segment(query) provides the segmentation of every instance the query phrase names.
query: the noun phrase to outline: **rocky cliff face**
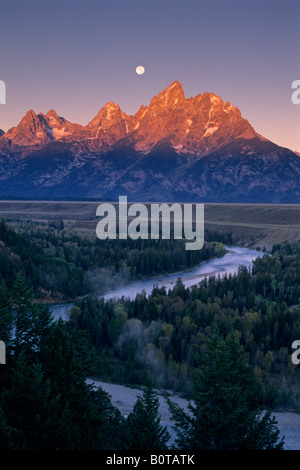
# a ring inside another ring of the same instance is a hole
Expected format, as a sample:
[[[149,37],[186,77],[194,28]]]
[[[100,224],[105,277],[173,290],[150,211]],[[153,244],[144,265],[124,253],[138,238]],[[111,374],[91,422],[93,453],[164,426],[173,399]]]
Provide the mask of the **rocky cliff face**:
[[[177,80],[151,100],[149,106],[142,105],[134,116],[127,116],[116,103],[108,102],[86,126],[69,122],[52,110],[46,114],[29,111],[18,125],[0,137],[0,196],[100,198],[117,198],[119,194],[126,194],[133,200],[165,200],[235,202],[300,202],[300,158],[296,153],[278,146],[259,135],[241,114],[240,110],[213,93],[203,93],[191,98],[186,98],[181,84]]]
[[[221,98],[212,93],[206,93],[186,100],[180,82],[175,82],[170,86],[152,99],[149,108],[143,108],[142,116],[136,116],[137,120],[136,127],[137,131],[134,137],[135,150],[148,152],[161,140],[168,141],[178,154],[185,154],[196,155],[205,154],[225,144],[231,139],[242,137],[248,139],[258,136],[248,122],[242,118],[240,111],[228,102],[224,103]]]
[[[99,150],[109,147],[126,136],[131,136],[131,141],[136,151],[146,153],[150,151],[158,142],[167,140],[178,154],[192,154],[197,155],[208,152],[225,144],[234,139],[241,138],[250,139],[258,136],[247,120],[243,119],[239,110],[228,102],[224,103],[221,98],[212,93],[205,93],[192,98],[186,99],[181,84],[176,81],[152,99],[149,106],[142,106],[134,116],[127,116],[116,103],[108,102],[91,121],[84,127],[78,124],[74,124],[59,116],[54,110],[50,110],[46,115],[42,113],[36,115],[33,110],[28,111],[19,124],[4,134],[5,139],[13,146],[25,147],[38,145],[41,147],[50,142],[57,141],[69,142],[73,141],[96,140],[92,147],[98,143]]]

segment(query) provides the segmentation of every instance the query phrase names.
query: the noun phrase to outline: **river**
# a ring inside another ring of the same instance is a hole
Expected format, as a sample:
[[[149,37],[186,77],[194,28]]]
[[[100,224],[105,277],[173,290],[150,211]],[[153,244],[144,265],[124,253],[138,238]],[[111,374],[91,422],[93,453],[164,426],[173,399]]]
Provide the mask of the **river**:
[[[118,298],[124,296],[133,299],[136,295],[144,290],[148,296],[151,292],[155,284],[163,285],[167,288],[172,288],[180,276],[186,287],[196,284],[207,275],[223,275],[226,273],[235,273],[240,265],[251,266],[253,261],[257,256],[261,257],[264,253],[246,248],[235,246],[226,246],[227,252],[222,258],[216,258],[203,262],[199,265],[189,270],[171,274],[159,276],[150,279],[135,281],[128,284],[109,291],[98,297],[104,297],[105,299]],[[298,414],[294,413],[272,413],[277,420],[281,436],[285,435],[285,449],[290,450],[296,450],[300,449],[300,418]],[[113,404],[118,407],[123,414],[129,414],[140,391],[118,385],[95,381],[89,378],[88,382],[100,386],[110,394]],[[68,312],[73,303],[66,304],[57,304],[51,306],[54,318],[59,318],[68,319]],[[162,417],[162,424],[167,425],[171,434],[170,419],[164,398],[159,395],[160,403],[160,410]],[[186,404],[184,399],[174,395],[170,398],[184,408]]]
[[[95,388],[100,387],[109,394],[112,404],[120,410],[123,415],[128,416],[133,408],[137,398],[141,393],[141,389],[130,388],[123,385],[114,384],[92,379],[88,379],[86,383],[93,384]],[[285,437],[284,450],[300,450],[300,415],[293,412],[273,412],[272,415],[277,421],[277,426],[280,432],[280,437]],[[168,430],[171,436],[171,441],[167,444],[170,445],[174,442],[176,435],[172,428],[173,422],[172,422],[168,406],[164,397],[159,390],[156,390],[159,401],[159,412],[161,420],[161,424],[168,427]],[[187,412],[189,412],[187,406],[189,402],[185,399],[169,391],[171,401],[176,403]]]
[[[120,298],[124,297],[134,299],[137,294],[145,291],[146,295],[150,294],[154,285],[164,286],[168,289],[173,287],[179,277],[181,278],[185,286],[189,287],[197,283],[206,276],[213,275],[235,273],[240,265],[244,265],[248,267],[252,266],[252,262],[256,257],[265,255],[264,253],[252,249],[236,246],[226,246],[227,252],[222,258],[215,258],[203,262],[197,266],[185,271],[169,274],[131,282],[109,290],[98,297],[106,300],[114,298]],[[67,321],[69,310],[74,303],[65,303],[63,304],[55,304],[51,305],[52,315],[54,319],[62,318]]]

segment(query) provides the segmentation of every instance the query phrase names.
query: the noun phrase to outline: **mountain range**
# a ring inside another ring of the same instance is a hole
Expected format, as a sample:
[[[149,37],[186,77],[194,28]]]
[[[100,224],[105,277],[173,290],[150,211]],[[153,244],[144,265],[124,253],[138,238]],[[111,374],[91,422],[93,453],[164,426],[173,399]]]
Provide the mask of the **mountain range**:
[[[151,99],[149,106],[142,105],[135,115],[128,115],[114,102],[108,102],[86,126],[70,122],[56,113],[53,109],[45,114],[28,111],[19,124],[6,132],[0,131],[0,197],[6,198],[118,200],[119,195],[127,195],[130,201],[150,201],[274,203],[300,203],[300,155],[287,148],[281,147],[260,135],[242,115],[239,109],[210,91],[186,99],[181,83],[176,81]]]

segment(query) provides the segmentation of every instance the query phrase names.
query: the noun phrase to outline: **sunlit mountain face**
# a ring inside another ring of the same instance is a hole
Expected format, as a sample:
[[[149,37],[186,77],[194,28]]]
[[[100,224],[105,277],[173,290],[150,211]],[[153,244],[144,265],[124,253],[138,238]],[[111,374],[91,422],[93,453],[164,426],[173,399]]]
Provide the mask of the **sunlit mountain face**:
[[[45,114],[28,111],[18,125],[10,129],[0,137],[0,197],[21,197],[106,198],[111,199],[118,198],[119,194],[126,194],[133,200],[150,200],[225,202],[300,202],[300,157],[290,150],[276,145],[256,132],[237,107],[213,93],[206,92],[186,99],[181,83],[176,81],[151,100],[149,106],[142,105],[135,115],[126,115],[116,103],[108,102],[86,126],[70,122],[52,110]]]
[[[52,141],[75,142],[96,140],[92,145],[94,150],[96,143],[101,151],[104,146],[109,146],[126,136],[130,137],[135,150],[147,153],[160,141],[167,140],[178,154],[197,154],[206,152],[219,147],[234,138],[241,138],[250,139],[258,136],[247,120],[243,119],[238,108],[228,102],[224,103],[222,99],[213,93],[200,94],[193,98],[186,99],[181,84],[176,81],[152,99],[148,107],[142,105],[137,113],[133,116],[129,116],[120,109],[119,105],[112,102],[107,103],[91,121],[84,127],[79,124],[72,123],[63,118],[58,116],[55,110],[50,110],[46,115],[42,113],[37,114],[32,110],[28,111],[19,124],[5,133],[2,145],[25,147],[30,146],[43,146]]]

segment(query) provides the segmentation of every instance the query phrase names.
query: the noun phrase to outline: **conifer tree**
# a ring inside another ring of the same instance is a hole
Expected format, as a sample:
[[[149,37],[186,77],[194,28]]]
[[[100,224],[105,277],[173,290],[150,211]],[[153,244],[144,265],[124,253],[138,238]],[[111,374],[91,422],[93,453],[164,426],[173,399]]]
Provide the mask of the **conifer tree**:
[[[41,352],[41,360],[45,376],[51,383],[51,396],[57,399],[57,412],[61,419],[57,425],[55,433],[52,437],[52,448],[67,450],[101,450],[119,449],[122,443],[118,436],[122,436],[124,421],[119,411],[113,407],[108,396],[103,390],[94,391],[86,382],[86,377],[79,357],[76,351],[75,345],[65,323],[60,319],[52,324]]]
[[[0,451],[7,450],[13,450],[13,443],[11,437],[13,429],[7,424],[6,417],[3,407],[3,403],[0,403]]]
[[[263,412],[263,397],[260,385],[255,379],[252,367],[249,366],[244,356],[243,350],[236,336],[233,332],[224,341],[215,333],[207,343],[207,350],[201,366],[194,379],[194,387],[193,402],[189,406],[187,412],[168,399],[169,406],[177,435],[176,443],[178,448],[188,450],[245,450],[282,449],[284,440],[279,441],[279,431],[276,427],[276,420],[270,416],[270,412]]]
[[[11,304],[10,293],[3,280],[0,287],[0,340],[4,341],[7,347],[11,340],[12,335],[13,323],[13,316]]]
[[[170,436],[166,426],[162,426],[159,413],[159,400],[157,394],[154,390],[150,381],[144,389],[142,395],[139,395],[133,409],[127,419],[127,430],[128,434],[127,441],[128,449],[133,450],[163,450],[168,448],[167,446]]]
[[[46,378],[51,381],[52,395],[60,398],[58,404],[63,423],[57,428],[56,442],[56,446],[61,449],[71,450],[80,447],[81,423],[85,416],[85,408],[87,397],[87,386],[81,365],[76,356],[76,351],[70,335],[63,321],[61,319],[52,324],[49,333],[41,351],[40,358]]]
[[[16,361],[15,367],[12,371],[11,383],[9,389],[2,393],[3,409],[6,416],[6,428],[9,432],[10,439],[8,439],[7,448],[11,446],[16,450],[28,450],[51,449],[52,436],[56,433],[58,423],[60,419],[57,406],[57,398],[51,395],[51,386],[50,381],[45,379],[41,364],[29,362],[27,354],[21,353]]]
[[[34,296],[33,291],[27,284],[23,275],[19,274],[13,286],[11,297],[11,307],[15,313],[15,335],[13,343],[15,357],[17,358],[21,353],[25,353],[34,357],[36,353],[40,350],[42,344],[49,330],[50,325],[52,321],[50,309],[48,305],[40,305],[34,302]]]
[[[84,435],[85,443],[85,448],[92,450],[121,450],[125,449],[126,421],[119,410],[112,405],[109,395],[101,387],[96,390],[91,392],[91,404],[87,428]]]
[[[24,276],[20,273],[15,281],[12,292],[12,307],[15,312],[15,327],[14,350],[16,358],[22,353],[32,353],[36,351],[37,347],[37,336],[36,332],[37,318],[38,313],[37,306],[34,306],[33,301],[34,296],[32,289],[30,289],[26,283]]]

